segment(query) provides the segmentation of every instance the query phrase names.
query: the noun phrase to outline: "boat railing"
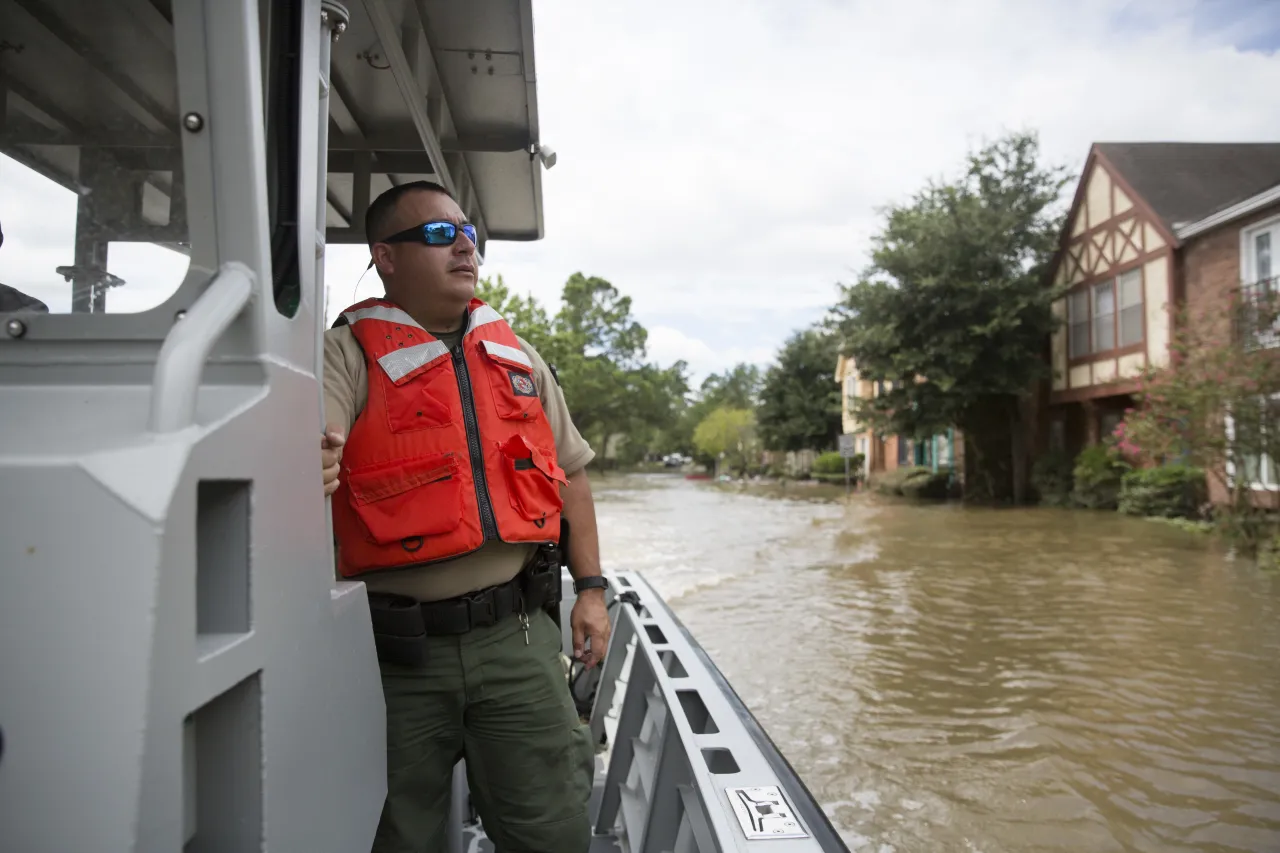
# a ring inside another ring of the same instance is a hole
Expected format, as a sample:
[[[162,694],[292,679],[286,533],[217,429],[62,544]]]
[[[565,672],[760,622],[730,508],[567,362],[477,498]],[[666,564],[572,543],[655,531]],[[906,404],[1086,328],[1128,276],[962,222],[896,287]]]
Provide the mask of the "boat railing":
[[[613,607],[613,638],[597,684],[590,726],[597,743],[612,740],[607,769],[593,815],[596,834],[622,838],[631,852],[680,851],[684,853],[765,849],[779,853],[846,849],[819,806],[707,655],[655,591],[639,574],[623,573],[614,576],[618,606]]]

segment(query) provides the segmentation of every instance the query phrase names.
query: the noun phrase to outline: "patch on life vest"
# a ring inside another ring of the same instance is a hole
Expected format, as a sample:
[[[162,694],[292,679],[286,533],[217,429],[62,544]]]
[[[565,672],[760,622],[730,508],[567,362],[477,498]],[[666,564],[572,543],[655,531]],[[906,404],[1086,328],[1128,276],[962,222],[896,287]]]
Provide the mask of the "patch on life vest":
[[[532,379],[526,374],[515,371],[509,371],[509,375],[514,395],[524,397],[537,397],[537,389]]]

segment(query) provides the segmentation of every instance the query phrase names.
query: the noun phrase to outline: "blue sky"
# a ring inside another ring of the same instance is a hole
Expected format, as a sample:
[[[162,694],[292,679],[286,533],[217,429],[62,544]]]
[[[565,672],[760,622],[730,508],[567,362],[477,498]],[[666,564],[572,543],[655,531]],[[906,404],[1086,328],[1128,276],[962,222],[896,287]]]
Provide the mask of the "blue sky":
[[[1079,168],[1093,140],[1280,141],[1280,0],[894,0],[698,0],[680,5],[589,0],[534,0],[542,138],[558,151],[559,163],[544,178],[547,239],[534,243],[492,243],[483,274],[502,274],[510,286],[554,304],[564,280],[575,271],[605,277],[633,299],[636,316],[650,329],[650,357],[662,364],[685,358],[698,378],[743,360],[766,363],[789,333],[819,318],[861,266],[882,205],[905,199],[928,178],[956,172],[968,149],[1011,129],[1038,129],[1047,158]],[[75,198],[0,156],[0,220],[9,226],[0,259],[0,281],[21,287],[26,274],[69,262]],[[113,250],[112,264],[131,284],[111,294],[111,310],[141,310],[171,292],[186,260],[162,250]],[[362,247],[329,247],[330,312],[380,289],[371,275],[354,291],[368,258]],[[56,282],[40,295],[64,301],[66,287]]]
[[[1119,8],[1112,21],[1119,30],[1145,31],[1166,27],[1179,22],[1201,36],[1246,51],[1273,53],[1280,47],[1280,3],[1272,0],[1140,0],[1130,0]]]

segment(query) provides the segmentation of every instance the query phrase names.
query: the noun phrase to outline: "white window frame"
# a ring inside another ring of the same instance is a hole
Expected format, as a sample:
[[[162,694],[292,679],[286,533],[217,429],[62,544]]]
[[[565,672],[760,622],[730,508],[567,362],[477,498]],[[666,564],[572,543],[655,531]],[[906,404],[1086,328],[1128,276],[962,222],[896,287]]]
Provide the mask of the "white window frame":
[[[1241,229],[1241,279],[1243,284],[1248,285],[1258,281],[1258,272],[1255,266],[1256,260],[1253,251],[1256,236],[1263,232],[1270,232],[1272,236],[1272,278],[1280,277],[1280,214]]]
[[[1249,487],[1254,491],[1280,491],[1280,481],[1267,482],[1268,475],[1272,467],[1270,459],[1267,454],[1262,454],[1259,459],[1258,464],[1259,475],[1264,479],[1252,482]],[[1225,431],[1229,442],[1234,440],[1234,420],[1229,412],[1225,418]],[[1234,487],[1236,474],[1234,462],[1229,459],[1226,465],[1226,470],[1229,487]],[[1268,396],[1272,400],[1280,401],[1280,393],[1274,393]],[[1262,395],[1258,399],[1265,399]]]
[[[1280,214],[1260,221],[1240,230],[1240,256],[1241,286],[1246,289],[1256,285],[1259,281],[1254,251],[1255,239],[1260,233],[1271,233],[1272,266],[1270,279],[1272,283],[1272,293],[1280,289],[1280,220]],[[1257,338],[1257,347],[1266,349],[1280,347],[1280,318],[1278,318],[1271,334],[1258,333]]]

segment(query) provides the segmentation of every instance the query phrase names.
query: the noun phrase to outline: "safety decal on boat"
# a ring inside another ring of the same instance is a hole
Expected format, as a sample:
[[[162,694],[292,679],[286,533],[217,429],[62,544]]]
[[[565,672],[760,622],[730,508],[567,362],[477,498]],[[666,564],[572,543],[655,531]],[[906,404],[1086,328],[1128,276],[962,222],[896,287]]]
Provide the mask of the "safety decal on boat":
[[[809,834],[803,828],[793,812],[780,788],[776,786],[726,788],[726,792],[740,827],[748,840],[809,838]]]

